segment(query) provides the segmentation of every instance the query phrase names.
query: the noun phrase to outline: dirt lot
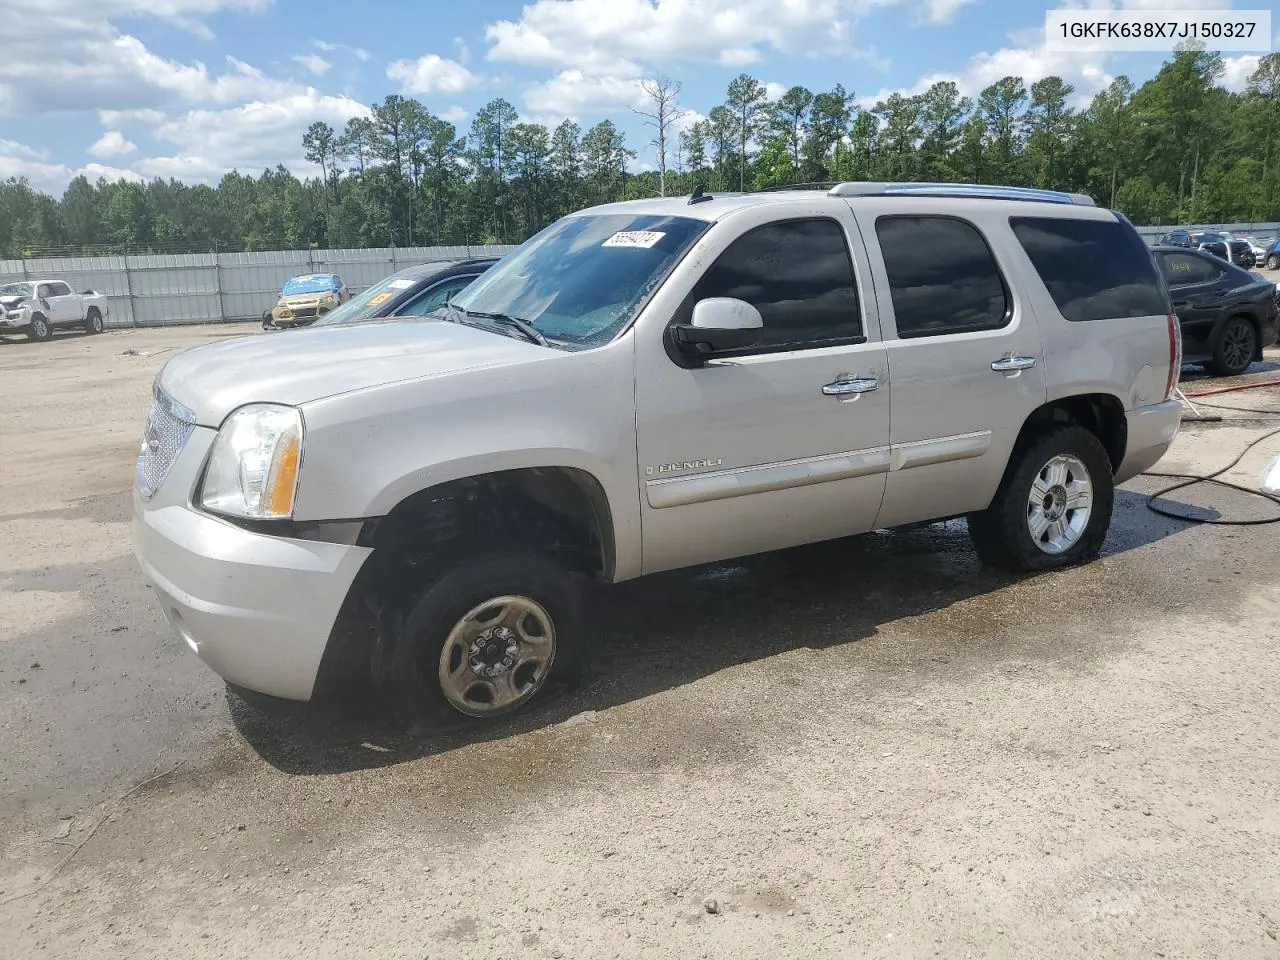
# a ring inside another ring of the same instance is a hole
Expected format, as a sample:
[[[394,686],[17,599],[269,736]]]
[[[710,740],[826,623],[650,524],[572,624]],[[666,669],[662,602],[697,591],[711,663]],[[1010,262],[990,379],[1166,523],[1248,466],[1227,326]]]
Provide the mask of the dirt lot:
[[[1280,527],[1194,527],[1145,510],[1146,478],[1123,490],[1103,560],[1069,572],[1016,580],[980,570],[958,523],[850,540],[601,590],[595,665],[580,692],[472,740],[407,741],[372,713],[262,715],[236,699],[169,633],[131,558],[128,525],[132,468],[152,377],[174,349],[252,327],[123,332],[0,346],[0,957],[567,957],[936,957],[1280,957]],[[1215,468],[1276,422],[1187,426],[1162,470]],[[1227,493],[1191,493],[1185,499],[1232,517],[1263,516],[1265,507]],[[1213,403],[1280,411],[1280,389],[1211,397]],[[1258,448],[1233,476],[1250,485],[1280,448],[1280,437]],[[1280,353],[1272,350],[1256,376],[1280,376]]]

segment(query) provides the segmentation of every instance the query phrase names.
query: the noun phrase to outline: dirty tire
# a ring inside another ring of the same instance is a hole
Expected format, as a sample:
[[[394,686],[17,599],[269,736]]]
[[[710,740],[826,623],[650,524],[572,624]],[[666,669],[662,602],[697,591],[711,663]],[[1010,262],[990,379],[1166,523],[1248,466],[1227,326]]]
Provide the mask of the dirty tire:
[[[1015,450],[1003,480],[989,509],[968,515],[970,536],[980,560],[987,566],[1015,572],[1035,572],[1063,567],[1088,561],[1096,557],[1107,534],[1114,502],[1114,482],[1111,462],[1102,444],[1090,430],[1076,426],[1061,426]],[[1033,540],[1028,521],[1031,488],[1043,467],[1059,456],[1073,457],[1086,467],[1092,487],[1091,513],[1082,535],[1069,549],[1057,554],[1047,553]]]
[[[1242,374],[1253,362],[1257,351],[1258,335],[1252,323],[1246,317],[1236,316],[1228,319],[1219,332],[1213,344],[1212,360],[1208,365],[1211,372],[1219,376],[1234,376]]]
[[[86,334],[93,335],[103,333],[103,320],[100,311],[96,308],[91,307],[87,312],[84,323],[84,327]]]
[[[579,678],[584,648],[584,597],[574,577],[546,555],[520,548],[464,559],[423,591],[409,608],[393,639],[375,643],[372,671],[381,694],[399,721],[413,733],[426,734],[476,725],[519,710],[544,698],[551,691],[574,686]],[[495,598],[512,596],[531,599],[549,615],[554,633],[554,656],[533,693],[512,706],[475,716],[462,712],[447,698],[439,675],[442,655],[451,632],[469,612]]]
[[[52,328],[47,319],[41,314],[33,314],[28,331],[28,339],[35,341],[46,341],[52,338]]]

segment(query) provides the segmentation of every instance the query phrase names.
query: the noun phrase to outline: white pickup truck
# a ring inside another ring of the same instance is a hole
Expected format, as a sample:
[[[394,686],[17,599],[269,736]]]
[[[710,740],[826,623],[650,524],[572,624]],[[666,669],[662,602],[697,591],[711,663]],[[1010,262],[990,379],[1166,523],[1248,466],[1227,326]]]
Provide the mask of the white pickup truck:
[[[90,334],[101,333],[109,310],[105,295],[91,291],[75,294],[67,282],[59,280],[30,280],[0,285],[0,336],[13,333],[26,333],[29,339],[43,341],[51,338],[55,329],[76,327]]]

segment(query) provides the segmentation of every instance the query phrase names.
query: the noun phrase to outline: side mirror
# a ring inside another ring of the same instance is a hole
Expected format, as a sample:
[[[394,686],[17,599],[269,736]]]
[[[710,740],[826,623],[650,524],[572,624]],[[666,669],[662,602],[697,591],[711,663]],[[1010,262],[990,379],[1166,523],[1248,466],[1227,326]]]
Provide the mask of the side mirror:
[[[698,302],[694,307],[690,324],[676,324],[672,329],[674,339],[682,352],[700,355],[752,345],[760,340],[763,329],[763,321],[760,313],[751,303],[733,298],[708,298]]]
[[[1272,461],[1263,473],[1261,485],[1263,492],[1276,496],[1280,496],[1280,456]]]

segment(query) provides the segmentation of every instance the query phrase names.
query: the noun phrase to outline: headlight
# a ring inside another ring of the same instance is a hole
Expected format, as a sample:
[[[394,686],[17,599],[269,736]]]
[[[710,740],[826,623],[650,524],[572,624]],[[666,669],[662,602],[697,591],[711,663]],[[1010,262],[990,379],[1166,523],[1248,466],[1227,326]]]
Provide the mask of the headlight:
[[[302,453],[303,427],[300,412],[295,408],[272,404],[251,404],[238,409],[227,418],[215,439],[202,486],[201,504],[211,512],[252,519],[283,519],[292,515]]]

